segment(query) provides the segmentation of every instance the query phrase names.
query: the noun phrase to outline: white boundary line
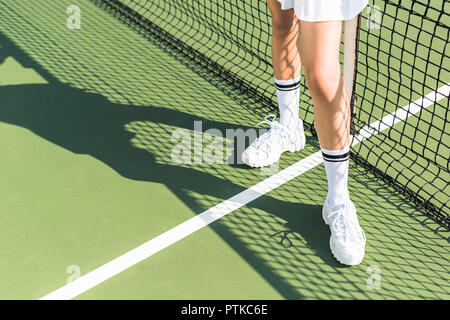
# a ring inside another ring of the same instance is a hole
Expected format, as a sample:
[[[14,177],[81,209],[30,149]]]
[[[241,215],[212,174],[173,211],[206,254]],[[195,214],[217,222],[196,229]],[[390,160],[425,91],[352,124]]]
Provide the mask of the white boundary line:
[[[370,137],[375,134],[393,126],[399,122],[406,120],[410,116],[417,113],[421,110],[426,108],[442,99],[450,96],[450,83],[449,83],[430,93],[416,100],[405,107],[401,108],[366,127],[360,130],[360,135],[355,138],[352,145],[354,145]]]
[[[247,204],[322,163],[323,161],[320,150],[283,170],[234,196],[154,238],[75,280],[41,298],[40,300],[60,300],[71,299],[79,295],[153,255],[217,220]],[[353,140],[352,146],[366,139],[376,133],[390,127],[416,113],[441,99],[449,96],[450,90],[450,83],[400,109],[365,128],[360,131],[361,135]]]

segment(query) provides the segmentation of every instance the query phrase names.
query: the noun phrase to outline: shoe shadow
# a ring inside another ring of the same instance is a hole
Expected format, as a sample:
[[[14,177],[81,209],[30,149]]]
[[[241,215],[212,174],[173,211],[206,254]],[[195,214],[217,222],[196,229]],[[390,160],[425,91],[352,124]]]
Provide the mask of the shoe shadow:
[[[316,205],[293,203],[285,203],[284,207],[282,212],[277,213],[276,204],[271,199],[267,199],[266,208],[269,212],[274,212],[279,217],[288,222],[283,225],[283,229],[271,238],[277,239],[281,245],[286,248],[295,248],[296,245],[294,240],[302,241],[308,247],[313,250],[322,261],[333,268],[346,268],[347,266],[340,263],[335,259],[330,250],[329,240],[331,235],[329,227],[325,223],[322,217],[322,205]]]

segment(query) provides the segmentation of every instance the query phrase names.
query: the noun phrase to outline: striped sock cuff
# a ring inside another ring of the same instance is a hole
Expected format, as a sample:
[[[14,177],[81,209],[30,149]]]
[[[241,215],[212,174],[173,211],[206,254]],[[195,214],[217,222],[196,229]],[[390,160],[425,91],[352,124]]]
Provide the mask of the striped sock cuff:
[[[341,150],[328,150],[321,148],[322,153],[324,161],[331,162],[341,162],[348,161],[350,157],[350,152],[349,147],[348,147]]]
[[[299,87],[300,89],[300,81],[301,77],[298,77],[298,78],[287,80],[277,80],[275,77],[275,85],[277,90],[282,91],[293,91],[298,89]]]

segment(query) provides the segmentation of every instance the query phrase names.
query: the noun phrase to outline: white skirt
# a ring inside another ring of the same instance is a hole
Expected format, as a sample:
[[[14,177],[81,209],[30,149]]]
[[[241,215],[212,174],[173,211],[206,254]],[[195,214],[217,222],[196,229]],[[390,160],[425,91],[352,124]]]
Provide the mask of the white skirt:
[[[368,4],[368,0],[278,0],[281,4],[283,10],[294,8],[295,13],[299,20],[315,22],[322,21],[350,20],[359,14]]]

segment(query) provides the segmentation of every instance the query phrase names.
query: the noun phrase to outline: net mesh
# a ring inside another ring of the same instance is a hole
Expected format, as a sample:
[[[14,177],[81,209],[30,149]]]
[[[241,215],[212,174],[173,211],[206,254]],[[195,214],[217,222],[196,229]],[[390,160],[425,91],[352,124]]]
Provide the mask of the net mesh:
[[[380,1],[376,0],[370,2],[359,18],[355,80],[353,84],[352,111],[352,125],[356,138],[361,128],[370,128],[373,135],[352,147],[352,159],[373,172],[396,190],[424,209],[443,226],[450,229],[450,175],[449,170],[450,142],[448,89],[450,85],[449,60],[449,22],[450,2],[442,0],[418,0]],[[277,111],[277,105],[271,61],[271,19],[265,0],[228,0],[224,1],[188,0],[92,0],[144,34],[159,38],[196,63],[201,65],[258,102],[264,110]],[[313,121],[313,104],[302,76],[300,115],[311,132],[315,132]]]

